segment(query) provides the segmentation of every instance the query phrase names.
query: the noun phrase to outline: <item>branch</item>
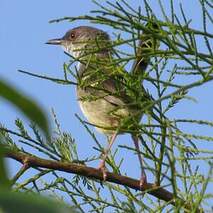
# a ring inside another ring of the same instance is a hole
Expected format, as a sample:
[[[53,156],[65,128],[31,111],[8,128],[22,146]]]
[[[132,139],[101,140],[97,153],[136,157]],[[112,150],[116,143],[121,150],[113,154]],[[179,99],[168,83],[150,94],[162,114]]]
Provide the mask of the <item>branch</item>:
[[[58,161],[48,160],[36,157],[29,154],[8,149],[6,149],[5,154],[6,157],[11,158],[21,163],[29,168],[30,167],[34,168],[35,167],[39,167],[61,171],[62,171],[79,175],[89,178],[95,179],[103,181],[103,175],[101,171],[97,169],[74,163],[60,162]],[[180,198],[175,198],[173,194],[165,189],[152,183],[148,183],[140,188],[140,181],[129,177],[116,174],[115,173],[107,172],[107,181],[121,185],[126,186],[133,189],[142,191],[147,193],[161,200],[163,200],[174,206],[180,205],[181,202],[187,210],[191,209],[191,205],[187,204],[185,201]],[[198,213],[203,211],[197,210]]]

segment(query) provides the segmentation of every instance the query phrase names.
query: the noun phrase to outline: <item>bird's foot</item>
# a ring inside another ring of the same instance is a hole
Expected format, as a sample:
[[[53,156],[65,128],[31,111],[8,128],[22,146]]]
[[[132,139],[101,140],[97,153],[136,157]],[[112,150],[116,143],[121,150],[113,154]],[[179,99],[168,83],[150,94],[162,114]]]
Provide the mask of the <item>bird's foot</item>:
[[[145,174],[142,174],[140,178],[140,184],[139,182],[140,186],[140,190],[141,189],[145,188],[143,187],[146,186],[147,182],[147,178]]]
[[[107,170],[105,165],[105,161],[103,160],[102,160],[99,165],[98,168],[102,173],[103,175],[103,181],[106,181],[107,175]]]

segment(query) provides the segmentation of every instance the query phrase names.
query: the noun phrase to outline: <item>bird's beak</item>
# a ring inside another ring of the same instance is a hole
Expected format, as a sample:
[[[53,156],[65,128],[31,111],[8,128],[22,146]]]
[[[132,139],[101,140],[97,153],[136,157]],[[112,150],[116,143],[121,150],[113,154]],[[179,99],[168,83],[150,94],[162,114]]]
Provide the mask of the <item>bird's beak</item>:
[[[55,45],[61,45],[63,40],[64,39],[58,38],[60,39],[52,39],[46,42],[46,44]]]

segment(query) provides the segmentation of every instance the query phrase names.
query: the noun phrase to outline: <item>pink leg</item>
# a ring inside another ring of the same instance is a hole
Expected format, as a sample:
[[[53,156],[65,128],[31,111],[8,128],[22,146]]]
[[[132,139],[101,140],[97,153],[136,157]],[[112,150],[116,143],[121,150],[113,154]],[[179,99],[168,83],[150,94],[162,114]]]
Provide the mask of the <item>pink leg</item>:
[[[132,139],[133,139],[136,150],[138,154],[138,157],[141,169],[140,185],[140,187],[141,187],[147,183],[147,180],[145,171],[143,165],[143,159],[140,153],[138,138],[137,136],[132,135]]]
[[[108,145],[104,152],[103,156],[98,168],[99,169],[102,171],[103,175],[103,180],[106,181],[107,176],[107,172],[106,174],[107,170],[105,164],[105,162],[109,153],[110,150],[115,140],[117,135],[117,131],[110,137]]]

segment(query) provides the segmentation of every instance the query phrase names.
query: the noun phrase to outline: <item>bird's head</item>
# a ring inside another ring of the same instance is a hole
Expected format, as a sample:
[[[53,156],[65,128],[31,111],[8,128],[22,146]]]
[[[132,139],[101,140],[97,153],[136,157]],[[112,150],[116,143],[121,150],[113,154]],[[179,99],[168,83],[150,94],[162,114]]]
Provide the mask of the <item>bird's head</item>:
[[[106,47],[110,45],[110,39],[107,33],[103,31],[93,27],[84,26],[80,26],[72,29],[67,32],[62,38],[56,39],[52,39],[47,42],[47,44],[57,45],[61,45],[65,51],[66,52],[76,58],[80,57],[85,54],[89,54],[91,52],[95,52],[99,53],[108,51],[108,47]]]

